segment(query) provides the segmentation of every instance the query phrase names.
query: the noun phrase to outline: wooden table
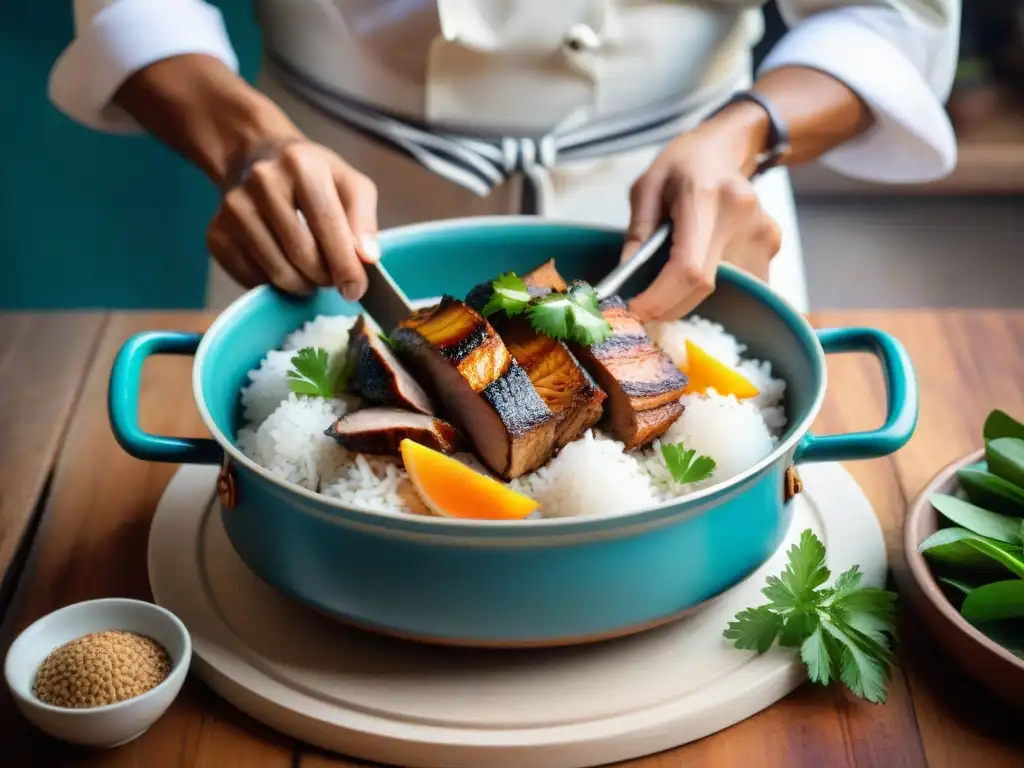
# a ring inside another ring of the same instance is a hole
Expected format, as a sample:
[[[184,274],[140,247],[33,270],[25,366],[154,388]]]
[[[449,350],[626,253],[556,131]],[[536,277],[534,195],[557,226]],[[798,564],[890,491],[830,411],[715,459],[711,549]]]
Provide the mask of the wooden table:
[[[116,445],[107,422],[106,395],[112,359],[127,336],[146,329],[204,330],[209,315],[165,314],[0,315],[0,573],[6,574],[0,594],[0,648],[4,653],[17,632],[47,612],[76,601],[113,595],[149,599],[145,562],[147,531],[155,506],[175,467],[134,461]],[[912,614],[902,616],[900,662],[885,706],[869,705],[837,689],[806,685],[773,707],[721,733],[674,751],[628,763],[639,768],[694,766],[809,768],[1020,766],[1024,752],[1022,717],[1004,711],[917,630]],[[870,325],[893,333],[909,348],[920,377],[921,411],[918,432],[906,448],[893,458],[852,464],[850,468],[871,499],[884,528],[892,567],[899,568],[900,523],[907,503],[942,465],[978,446],[982,420],[993,406],[1024,414],[1024,311],[844,312],[816,316],[818,326]],[[4,686],[0,706],[0,763],[15,768],[61,765],[244,768],[354,766],[364,764],[325,754],[270,731],[233,709],[193,679],[166,715],[142,739],[113,751],[87,752],[56,743],[28,727],[16,712]],[[864,355],[829,359],[829,397],[816,428],[822,432],[869,428],[880,423],[885,395],[876,362]],[[202,435],[204,430],[191,398],[188,359],[156,358],[146,366],[141,409],[143,428],[166,434]]]

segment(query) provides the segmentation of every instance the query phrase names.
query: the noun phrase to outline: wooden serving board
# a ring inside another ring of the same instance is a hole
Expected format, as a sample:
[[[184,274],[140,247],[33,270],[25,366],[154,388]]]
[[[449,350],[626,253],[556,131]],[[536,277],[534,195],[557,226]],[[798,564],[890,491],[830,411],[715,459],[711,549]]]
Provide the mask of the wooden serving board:
[[[224,698],[265,725],[322,748],[370,760],[405,766],[570,768],[597,765],[649,754],[696,740],[740,721],[781,699],[804,680],[803,668],[792,652],[776,648],[761,656],[732,648],[721,634],[734,613],[763,601],[759,592],[766,576],[783,570],[786,551],[805,528],[812,528],[828,547],[828,564],[834,574],[859,563],[867,584],[882,586],[887,568],[884,540],[870,503],[847,472],[837,465],[814,465],[801,469],[806,491],[794,499],[794,519],[783,548],[751,578],[686,619],[634,637],[576,648],[512,651],[439,648],[381,637],[342,625],[283,596],[252,574],[235,554],[222,527],[214,492],[216,467],[183,467],[170,483],[154,517],[149,540],[149,576],[155,600],[182,618],[192,634],[195,656],[193,670]]]

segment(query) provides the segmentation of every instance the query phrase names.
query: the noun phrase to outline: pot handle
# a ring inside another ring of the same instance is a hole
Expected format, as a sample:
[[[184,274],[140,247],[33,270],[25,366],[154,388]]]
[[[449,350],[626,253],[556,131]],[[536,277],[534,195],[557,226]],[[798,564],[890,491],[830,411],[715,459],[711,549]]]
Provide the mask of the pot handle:
[[[881,360],[887,394],[887,416],[883,427],[872,431],[826,436],[814,436],[808,433],[797,446],[794,463],[802,463],[870,459],[890,455],[904,446],[913,434],[918,416],[918,386],[911,359],[902,344],[889,334],[870,328],[839,328],[818,330],[817,335],[825,353],[871,352]]]
[[[197,464],[220,464],[222,459],[222,449],[215,440],[207,438],[184,438],[149,434],[141,429],[138,419],[138,410],[142,368],[147,357],[156,354],[194,355],[202,338],[201,334],[166,331],[151,331],[132,336],[123,345],[113,364],[108,395],[108,409],[112,430],[118,442],[125,451],[136,458],[148,461]]]

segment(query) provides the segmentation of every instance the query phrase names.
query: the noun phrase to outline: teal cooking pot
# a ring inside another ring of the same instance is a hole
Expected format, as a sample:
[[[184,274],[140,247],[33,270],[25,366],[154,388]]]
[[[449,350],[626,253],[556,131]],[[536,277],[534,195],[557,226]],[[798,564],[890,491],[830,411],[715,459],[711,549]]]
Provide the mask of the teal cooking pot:
[[[891,454],[908,442],[916,423],[919,397],[911,361],[893,337],[872,328],[813,329],[800,314],[756,279],[725,264],[719,270],[717,291],[698,309],[701,315],[721,323],[787,381],[788,428],[772,454],[735,478],[677,501],[620,515],[519,521],[474,521],[386,514],[356,509],[282,481],[243,455],[234,443],[240,420],[239,392],[251,370],[291,332],[319,314],[359,313],[361,307],[326,289],[305,300],[287,297],[266,286],[250,291],[225,310],[204,335],[155,330],[128,339],[113,366],[108,403],[113,431],[127,453],[144,460],[183,463],[221,463],[222,520],[233,547],[253,572],[284,593],[339,619],[377,632],[447,644],[509,646],[568,644],[628,634],[669,621],[734,586],[763,564],[782,542],[793,513],[784,491],[787,468],[807,462],[867,459]],[[445,221],[390,230],[381,235],[385,266],[412,299],[425,299],[447,293],[459,296],[503,270],[525,271],[553,256],[563,276],[596,282],[616,264],[622,243],[621,231],[517,217],[496,217]],[[869,352],[880,358],[889,397],[884,426],[871,432],[813,437],[808,431],[826,396],[826,353]],[[156,436],[140,430],[137,414],[142,365],[153,354],[194,355],[193,397],[213,439]],[[624,287],[625,298],[648,284],[665,259],[662,253]]]

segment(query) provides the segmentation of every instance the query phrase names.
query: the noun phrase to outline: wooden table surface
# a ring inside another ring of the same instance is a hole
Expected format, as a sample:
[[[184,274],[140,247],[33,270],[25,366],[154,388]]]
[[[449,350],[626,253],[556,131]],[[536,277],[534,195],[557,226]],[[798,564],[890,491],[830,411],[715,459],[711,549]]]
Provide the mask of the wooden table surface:
[[[150,600],[145,563],[147,533],[153,510],[176,467],[136,461],[117,447],[107,422],[106,393],[113,356],[132,333],[150,329],[204,330],[211,317],[189,313],[61,315],[0,315],[0,592],[0,651],[5,653],[13,637],[36,618],[71,602],[114,595]],[[810,768],[1021,766],[1024,753],[1023,716],[1005,711],[922,636],[911,613],[901,614],[900,668],[894,675],[886,705],[868,705],[835,688],[804,685],[778,704],[727,730],[682,748],[628,763],[636,768],[691,766]],[[901,520],[907,503],[943,465],[977,447],[984,417],[994,407],[1024,414],[1024,311],[843,312],[816,315],[817,326],[871,325],[893,333],[907,346],[916,364],[921,386],[921,411],[917,434],[895,457],[848,465],[873,502],[885,532],[891,567],[900,568]],[[14,768],[67,765],[214,768],[320,768],[366,764],[320,752],[267,729],[232,708],[192,678],[167,714],[139,740],[115,750],[93,752],[62,745],[36,732],[16,713],[5,686],[0,695],[0,764]],[[881,422],[885,393],[875,360],[855,354],[829,358],[829,395],[815,429],[823,433],[871,428]],[[154,432],[189,436],[205,434],[190,393],[190,359],[164,357],[146,364],[141,407],[142,427]]]

